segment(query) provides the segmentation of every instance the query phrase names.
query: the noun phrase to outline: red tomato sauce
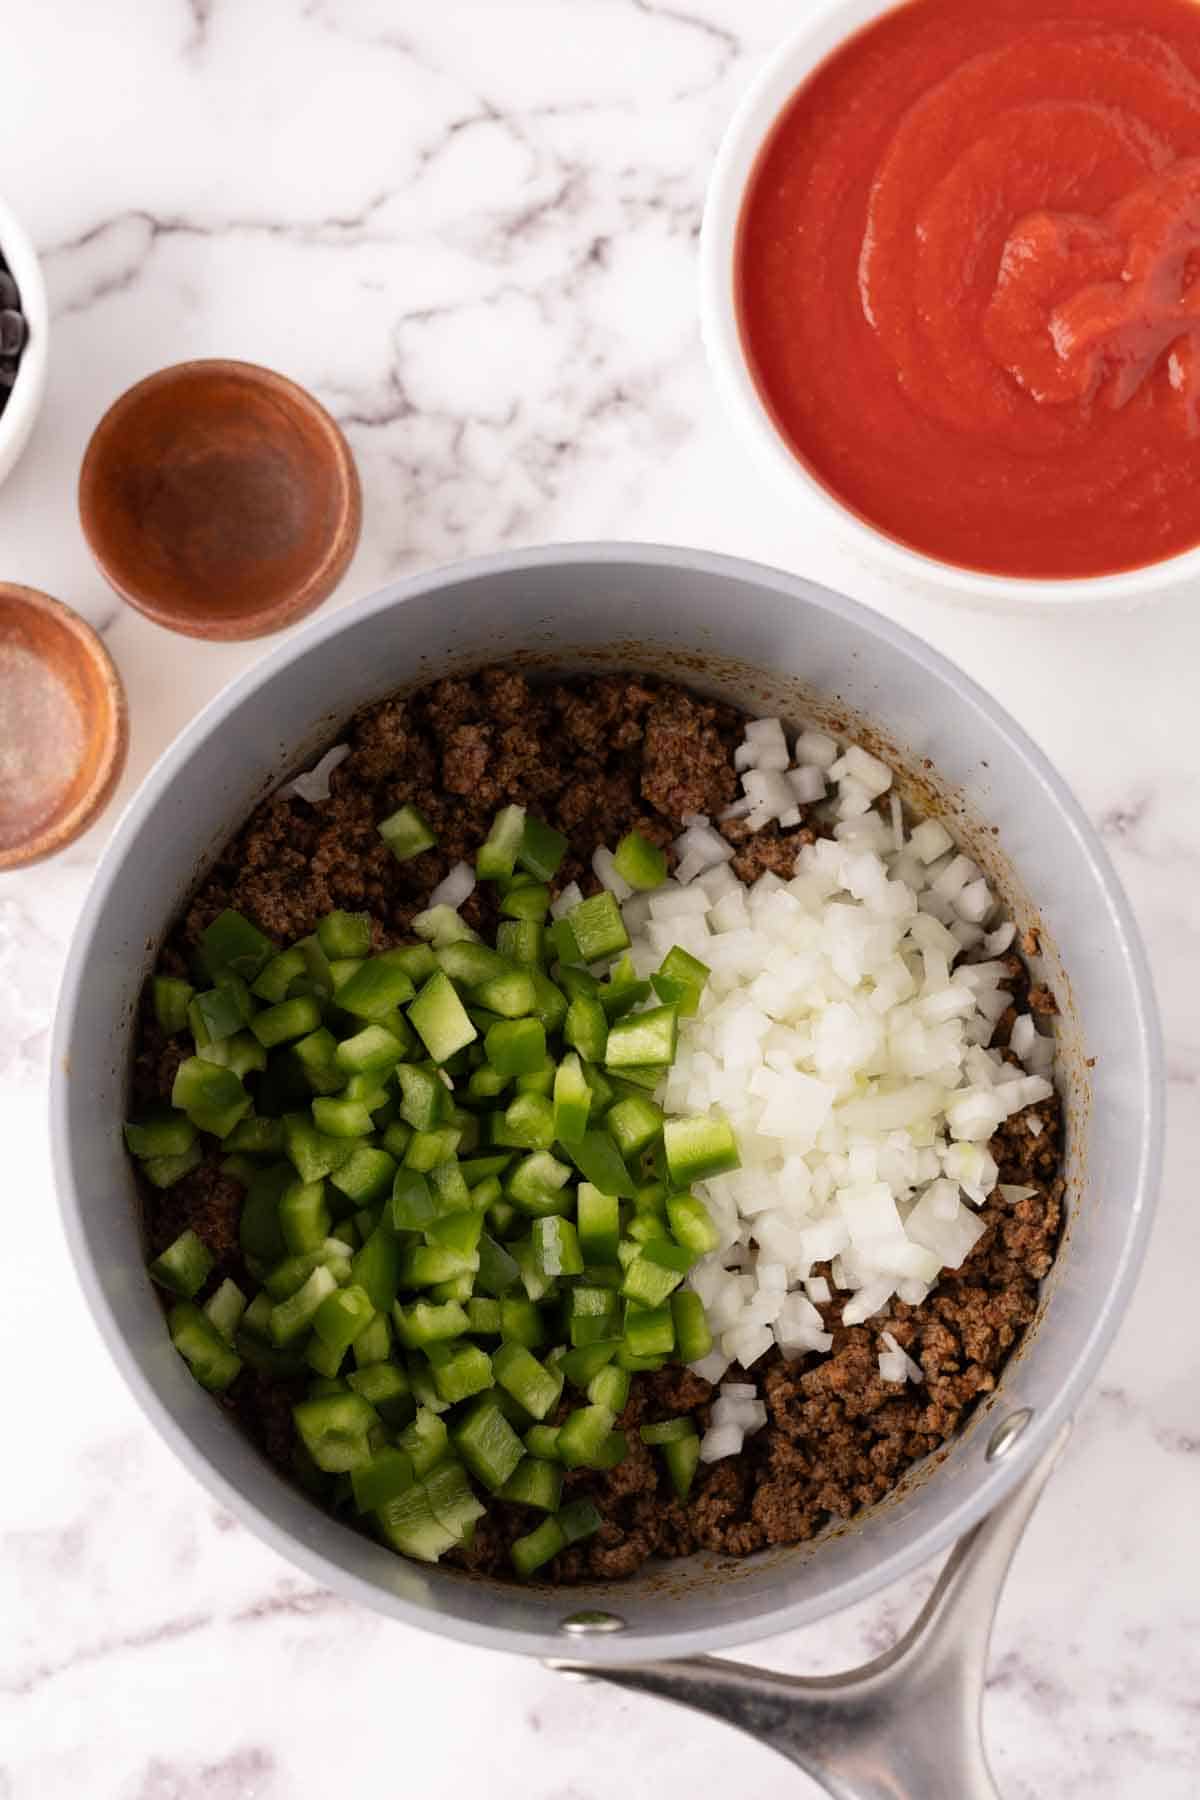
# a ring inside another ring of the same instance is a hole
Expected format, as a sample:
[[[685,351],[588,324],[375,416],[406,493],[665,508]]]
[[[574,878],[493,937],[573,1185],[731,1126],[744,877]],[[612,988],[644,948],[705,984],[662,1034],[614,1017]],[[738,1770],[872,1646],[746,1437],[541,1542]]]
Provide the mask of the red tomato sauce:
[[[745,198],[736,262],[742,341],[760,393],[783,438],[823,485],[861,518],[904,544],[942,561],[1002,575],[1057,578],[1103,575],[1142,566],[1200,545],[1200,5],[1191,0],[912,0],[844,43],[794,96],[762,153]]]

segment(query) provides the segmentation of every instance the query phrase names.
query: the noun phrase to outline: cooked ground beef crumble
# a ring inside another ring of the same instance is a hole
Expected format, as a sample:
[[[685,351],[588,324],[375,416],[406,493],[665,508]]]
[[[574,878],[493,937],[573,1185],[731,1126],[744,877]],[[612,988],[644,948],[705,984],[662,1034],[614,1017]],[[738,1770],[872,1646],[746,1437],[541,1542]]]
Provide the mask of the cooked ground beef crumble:
[[[199,933],[224,907],[233,906],[281,941],[305,934],[332,907],[371,911],[378,950],[409,940],[411,919],[454,861],[472,858],[500,804],[521,802],[567,835],[571,847],[555,883],[596,891],[589,856],[633,828],[665,847],[689,812],[719,813],[737,793],[733,757],[743,723],[738,711],[648,677],[608,676],[532,685],[511,669],[491,669],[383,702],[355,718],[345,735],[352,752],[331,775],[331,798],[316,808],[295,797],[267,800],[223,853],[163,949],[159,970],[182,974]],[[686,1502],[671,1493],[662,1464],[630,1429],[628,1457],[611,1472],[567,1471],[564,1496],[592,1498],[605,1522],[593,1539],[560,1553],[541,1578],[568,1581],[631,1575],[647,1558],[705,1551],[736,1555],[812,1537],[831,1519],[845,1519],[884,1496],[913,1462],[938,1448],[987,1392],[1037,1309],[1037,1286],[1052,1264],[1062,1212],[1060,1107],[1055,1099],[1006,1121],[991,1144],[1002,1182],[1036,1190],[1014,1206],[995,1197],[980,1212],[988,1229],[959,1271],[947,1270],[921,1306],[892,1301],[887,1314],[846,1330],[838,1323],[842,1295],[821,1309],[835,1342],[828,1356],[766,1357],[752,1370],[768,1407],[768,1423],[735,1458],[703,1466]],[[144,1189],[147,1235],[154,1254],[190,1225],[217,1257],[212,1284],[227,1275],[246,1283],[237,1239],[242,1187],[219,1171],[214,1157],[167,1192]],[[290,1474],[294,1448],[290,1406],[304,1388],[245,1369],[223,1399],[271,1461]],[[714,1389],[686,1369],[636,1376],[621,1428],[690,1412],[704,1430]],[[543,1517],[525,1506],[496,1503],[479,1523],[473,1546],[448,1557],[473,1570],[509,1576],[508,1545]],[[722,828],[737,850],[733,867],[744,882],[770,868],[786,878],[811,828],[749,834],[739,821]],[[147,1008],[141,1024],[133,1084],[138,1101],[167,1098],[182,1051],[164,1040]],[[438,832],[438,846],[399,864],[378,837],[375,823],[409,800],[417,804]],[[922,1365],[924,1383],[899,1386],[880,1379],[877,1359],[885,1329]],[[1014,1005],[1000,1022],[996,1042],[1004,1045],[1017,1007],[1054,1008],[1015,955],[1008,960]],[[490,890],[484,885],[462,907],[468,922],[487,934],[496,924]]]

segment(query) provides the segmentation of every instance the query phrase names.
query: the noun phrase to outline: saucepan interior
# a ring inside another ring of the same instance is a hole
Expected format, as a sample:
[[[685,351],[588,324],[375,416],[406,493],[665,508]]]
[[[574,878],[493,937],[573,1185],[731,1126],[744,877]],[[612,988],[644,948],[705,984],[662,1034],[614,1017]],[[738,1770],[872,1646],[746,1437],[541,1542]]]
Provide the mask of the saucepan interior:
[[[612,1661],[683,1654],[752,1640],[816,1619],[858,1599],[949,1544],[1017,1480],[1075,1404],[1114,1330],[1140,1263],[1154,1197],[1161,1132],[1157,1024],[1142,952],[1120,888],[1079,807],[1034,746],[996,704],[928,647],[866,609],[797,577],[697,552],[602,544],[503,554],[421,577],[310,626],[214,701],[164,756],[126,812],[96,880],[69,959],[56,1028],[52,1108],[57,1177],[74,1258],[104,1336],[142,1406],[199,1479],[275,1547],[323,1582],[375,1610],[458,1638],[519,1652]],[[951,1445],[869,1514],[805,1547],[771,1550],[743,1562],[702,1556],[648,1570],[633,1580],[564,1590],[516,1587],[404,1561],[324,1515],[273,1471],[193,1380],[171,1346],[144,1270],[135,1194],[119,1135],[137,996],[166,925],[224,840],[265,794],[329,743],[348,714],[389,692],[503,658],[549,673],[623,668],[657,672],[750,709],[843,728],[888,758],[920,809],[937,811],[985,868],[1021,925],[1040,925],[1045,969],[1062,1007],[1060,1071],[1067,1104],[1069,1226],[1035,1324],[990,1401]],[[613,1615],[623,1628],[567,1639],[564,1624],[585,1609]],[[1003,1457],[988,1456],[996,1426],[1022,1410],[1031,1420]]]

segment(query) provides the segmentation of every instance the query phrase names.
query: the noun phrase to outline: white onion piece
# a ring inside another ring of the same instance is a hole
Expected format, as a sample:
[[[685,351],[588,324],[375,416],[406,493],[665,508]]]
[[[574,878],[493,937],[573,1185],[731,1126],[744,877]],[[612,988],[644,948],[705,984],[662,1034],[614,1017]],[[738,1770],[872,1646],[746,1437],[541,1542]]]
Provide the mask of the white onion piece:
[[[318,804],[328,799],[330,794],[329,777],[333,770],[350,755],[351,751],[349,744],[339,744],[327,751],[310,770],[295,777],[279,790],[283,797],[294,795],[310,804]]]
[[[632,896],[634,891],[631,885],[625,881],[616,868],[613,853],[605,847],[598,847],[593,854],[592,861],[593,870],[602,887],[614,895],[618,903]]]
[[[701,1439],[700,1450],[700,1459],[706,1463],[712,1463],[740,1453],[744,1438],[743,1432],[733,1425],[708,1430]]]
[[[551,902],[550,911],[553,918],[558,919],[564,917],[572,908],[580,903],[584,897],[578,883],[573,881],[565,887],[557,897]]]
[[[797,801],[802,805],[815,804],[824,798],[826,791],[826,782],[824,772],[815,765],[804,765],[787,771],[787,779]]]
[[[473,866],[461,860],[454,865],[445,877],[431,892],[428,902],[428,908],[440,905],[445,905],[458,910],[476,887],[476,874]]]

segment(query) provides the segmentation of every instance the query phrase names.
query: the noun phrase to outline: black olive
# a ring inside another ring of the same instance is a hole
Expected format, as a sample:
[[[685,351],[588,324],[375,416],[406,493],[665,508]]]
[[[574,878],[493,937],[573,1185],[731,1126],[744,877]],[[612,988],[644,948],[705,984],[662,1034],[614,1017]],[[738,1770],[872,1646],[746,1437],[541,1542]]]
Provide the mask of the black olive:
[[[19,305],[19,293],[16,283],[0,262],[0,309],[17,309]]]
[[[12,388],[15,382],[18,370],[18,361],[14,358],[0,357],[0,393],[5,393]]]
[[[20,312],[13,309],[0,309],[0,356],[13,357],[19,354],[25,341],[26,329],[24,317]]]

